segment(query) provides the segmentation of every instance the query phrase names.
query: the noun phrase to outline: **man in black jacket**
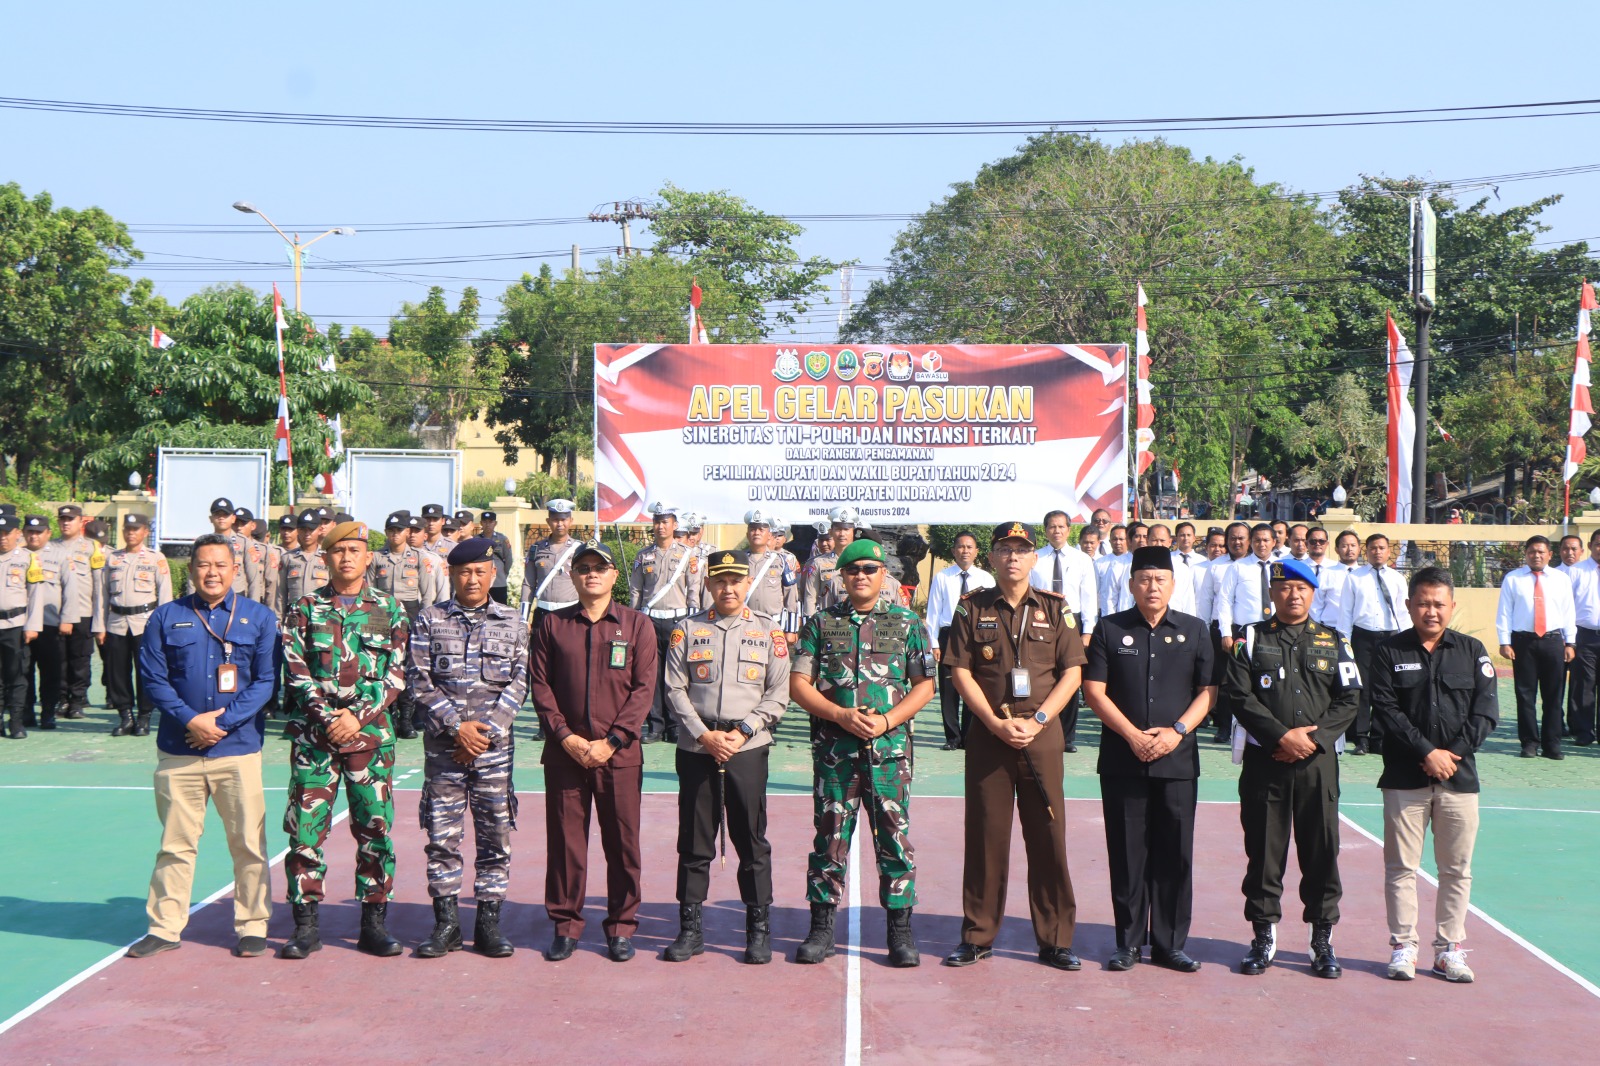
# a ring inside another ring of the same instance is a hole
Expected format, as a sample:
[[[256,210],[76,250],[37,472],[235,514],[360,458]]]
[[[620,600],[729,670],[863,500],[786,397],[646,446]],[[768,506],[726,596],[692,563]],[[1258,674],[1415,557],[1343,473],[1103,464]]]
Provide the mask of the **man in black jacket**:
[[[1387,916],[1393,953],[1387,976],[1399,980],[1413,979],[1418,949],[1416,875],[1428,826],[1432,822],[1438,882],[1433,972],[1454,983],[1474,980],[1461,949],[1469,903],[1471,859],[1479,822],[1475,753],[1498,724],[1496,671],[1484,646],[1475,638],[1448,628],[1455,606],[1450,571],[1430,566],[1413,574],[1406,604],[1414,627],[1380,643],[1375,650],[1369,686],[1373,708],[1385,737],[1383,772],[1378,783],[1383,795]]]

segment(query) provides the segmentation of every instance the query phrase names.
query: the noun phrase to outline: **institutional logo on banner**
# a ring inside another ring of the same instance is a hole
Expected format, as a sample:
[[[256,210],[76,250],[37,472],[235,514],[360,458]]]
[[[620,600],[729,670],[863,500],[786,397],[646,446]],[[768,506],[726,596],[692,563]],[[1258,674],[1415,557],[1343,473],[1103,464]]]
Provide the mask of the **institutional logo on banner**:
[[[597,508],[601,522],[642,521],[649,499],[690,499],[711,523],[738,522],[754,508],[794,522],[814,523],[842,504],[881,524],[997,521],[1058,508],[1082,523],[1099,506],[1125,518],[1127,345],[946,345],[858,349],[836,345],[808,350],[761,345],[597,345],[595,351],[595,410]]]

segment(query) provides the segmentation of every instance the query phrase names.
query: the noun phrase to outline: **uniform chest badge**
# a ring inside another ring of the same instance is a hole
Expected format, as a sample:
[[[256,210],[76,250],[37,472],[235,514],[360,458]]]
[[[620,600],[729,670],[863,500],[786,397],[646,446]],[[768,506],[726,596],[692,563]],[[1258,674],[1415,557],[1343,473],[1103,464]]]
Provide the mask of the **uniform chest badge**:
[[[1321,658],[1313,660],[1313,666],[1315,670],[1324,672],[1330,669],[1330,666],[1328,660]]]
[[[1134,637],[1131,635],[1123,635],[1121,642],[1124,646],[1132,646],[1134,643]]]
[[[1036,622],[1043,623],[1046,621],[1046,615],[1044,611],[1040,609],[1036,609],[1034,613],[1034,619]]]
[[[1181,634],[1177,636],[1178,643],[1184,643],[1186,640],[1186,635]]]
[[[760,679],[762,672],[761,668],[756,666],[746,667],[745,676],[747,680],[756,680]]]
[[[995,652],[993,647],[989,645],[984,645],[982,649],[982,656],[987,661],[993,660],[995,656]]]
[[[1173,642],[1173,638],[1170,636],[1166,636],[1164,639],[1164,643],[1170,644]]]
[[[702,664],[695,667],[695,676],[701,680],[708,680],[710,672],[710,666],[706,664]]]
[[[1271,688],[1273,679],[1270,674],[1263,673],[1258,679],[1260,687],[1264,690]]]

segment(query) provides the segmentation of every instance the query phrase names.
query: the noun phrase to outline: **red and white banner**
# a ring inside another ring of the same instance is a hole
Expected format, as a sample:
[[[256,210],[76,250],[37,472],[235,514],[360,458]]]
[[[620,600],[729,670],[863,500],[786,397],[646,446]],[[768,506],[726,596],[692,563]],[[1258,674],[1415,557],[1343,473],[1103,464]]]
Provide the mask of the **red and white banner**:
[[[1051,508],[1064,510],[1078,523],[1102,506],[1119,522],[1126,517],[1127,345],[899,345],[825,346],[627,344],[595,346],[595,458],[600,522],[638,522],[652,501],[693,508],[714,523],[737,523],[755,507],[796,522],[816,520],[836,506],[849,505],[872,523],[983,523],[1014,519],[1035,520]]]
[[[703,293],[696,280],[691,282],[689,306],[689,333],[688,344],[709,344],[707,333],[703,323],[699,316],[699,309],[702,305]]]
[[[1386,521],[1390,523],[1407,523],[1411,521],[1412,499],[1412,474],[1416,427],[1409,391],[1411,385],[1414,360],[1391,315],[1387,319],[1388,353],[1387,388],[1387,448],[1388,464]]]
[[[167,335],[157,327],[152,325],[150,335],[150,343],[152,347],[163,350],[172,348],[176,343],[174,339]]]
[[[283,344],[283,333],[286,326],[281,295],[275,283],[273,289],[273,300],[276,344],[280,379],[280,396],[275,434],[277,445],[275,461],[286,463],[286,493],[292,507],[294,499],[294,482]]]
[[[1563,480],[1569,483],[1587,457],[1584,436],[1591,427],[1594,411],[1590,396],[1591,355],[1589,337],[1591,330],[1591,311],[1600,308],[1592,285],[1584,280],[1581,289],[1574,368],[1571,391],[1568,448],[1563,468]]]

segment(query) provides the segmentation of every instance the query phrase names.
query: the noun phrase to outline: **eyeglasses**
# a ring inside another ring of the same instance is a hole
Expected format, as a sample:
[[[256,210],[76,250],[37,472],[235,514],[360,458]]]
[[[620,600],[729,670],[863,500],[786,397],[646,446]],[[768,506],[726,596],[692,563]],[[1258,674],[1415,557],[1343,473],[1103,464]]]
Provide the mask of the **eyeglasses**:
[[[1037,550],[1031,546],[1012,547],[1014,546],[997,546],[992,550],[999,557],[1022,556],[1032,554]]]
[[[869,564],[865,565],[853,565],[841,569],[841,573],[846,577],[867,576],[871,576],[876,574],[884,568],[875,564]]]
[[[595,574],[602,574],[611,569],[609,566],[601,565],[591,565],[587,566],[577,566],[573,567],[571,572],[575,575],[580,576],[585,576]]]

